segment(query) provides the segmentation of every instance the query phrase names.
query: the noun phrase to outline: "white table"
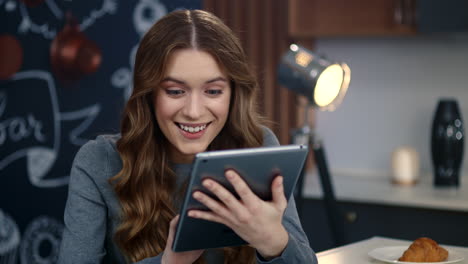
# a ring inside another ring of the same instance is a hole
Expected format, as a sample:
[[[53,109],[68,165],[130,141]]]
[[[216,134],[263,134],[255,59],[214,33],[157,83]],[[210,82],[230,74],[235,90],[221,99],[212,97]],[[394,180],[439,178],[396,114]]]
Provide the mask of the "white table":
[[[368,256],[368,252],[376,248],[390,246],[409,246],[412,241],[380,237],[376,236],[365,240],[317,253],[319,264],[368,264],[366,263],[378,264],[385,263],[375,260]],[[460,255],[464,257],[463,261],[456,263],[459,264],[468,264],[468,247],[458,247],[456,246],[440,245],[449,250],[455,250]]]

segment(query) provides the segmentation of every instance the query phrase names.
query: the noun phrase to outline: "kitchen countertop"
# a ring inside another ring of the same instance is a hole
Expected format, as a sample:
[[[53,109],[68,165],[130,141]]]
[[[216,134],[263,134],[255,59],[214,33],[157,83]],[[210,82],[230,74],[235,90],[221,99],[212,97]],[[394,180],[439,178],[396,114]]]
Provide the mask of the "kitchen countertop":
[[[453,211],[468,212],[468,183],[463,184],[463,176],[460,180],[460,186],[456,188],[451,187],[437,188],[433,186],[431,175],[422,175],[418,183],[412,186],[397,185],[392,183],[389,176],[367,173],[348,173],[344,171],[339,173],[332,173],[332,181],[335,192],[335,196],[338,201],[351,202],[359,202],[386,205],[416,207],[431,209],[449,210]],[[323,196],[318,175],[315,171],[306,173],[303,192],[305,198],[316,198],[320,199]]]

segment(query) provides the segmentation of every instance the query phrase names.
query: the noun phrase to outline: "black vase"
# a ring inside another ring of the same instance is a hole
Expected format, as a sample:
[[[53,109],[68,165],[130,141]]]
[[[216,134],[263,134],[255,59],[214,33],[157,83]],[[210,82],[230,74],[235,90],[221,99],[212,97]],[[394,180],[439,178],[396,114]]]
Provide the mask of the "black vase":
[[[434,186],[459,186],[459,175],[463,158],[464,144],[464,136],[463,121],[459,110],[457,101],[454,99],[441,99],[438,103],[432,126],[431,145],[431,149],[434,172]]]

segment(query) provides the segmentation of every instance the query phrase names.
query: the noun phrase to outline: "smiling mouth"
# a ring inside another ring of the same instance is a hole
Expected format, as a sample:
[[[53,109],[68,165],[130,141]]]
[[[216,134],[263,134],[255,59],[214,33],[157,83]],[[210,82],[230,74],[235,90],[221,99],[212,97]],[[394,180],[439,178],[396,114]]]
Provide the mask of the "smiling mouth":
[[[193,125],[183,124],[175,122],[178,127],[182,130],[189,133],[196,133],[200,132],[204,130],[208,127],[211,122],[203,124],[204,125],[196,124],[198,125]]]

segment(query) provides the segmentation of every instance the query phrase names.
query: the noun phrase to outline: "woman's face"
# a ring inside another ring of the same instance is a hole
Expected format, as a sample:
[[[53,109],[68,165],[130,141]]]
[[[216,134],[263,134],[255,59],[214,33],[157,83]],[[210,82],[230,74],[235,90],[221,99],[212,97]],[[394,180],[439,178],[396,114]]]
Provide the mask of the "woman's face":
[[[216,61],[209,53],[193,49],[181,49],[173,52],[169,58],[164,76],[155,93],[154,103],[156,119],[163,133],[170,143],[170,157],[172,162],[181,163],[188,163],[192,161],[196,153],[203,152],[218,134],[224,126],[228,117],[231,92],[228,78]]]

